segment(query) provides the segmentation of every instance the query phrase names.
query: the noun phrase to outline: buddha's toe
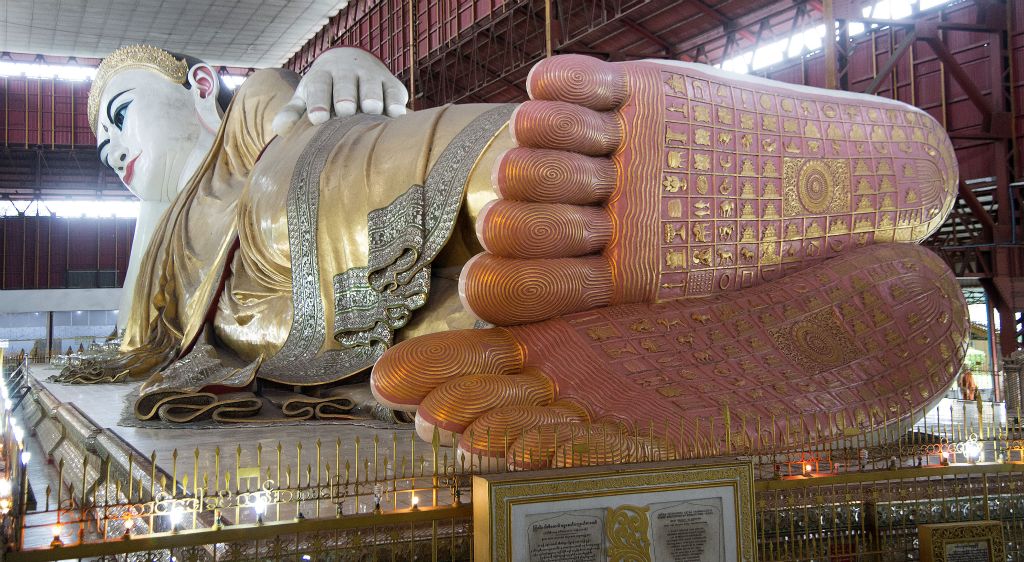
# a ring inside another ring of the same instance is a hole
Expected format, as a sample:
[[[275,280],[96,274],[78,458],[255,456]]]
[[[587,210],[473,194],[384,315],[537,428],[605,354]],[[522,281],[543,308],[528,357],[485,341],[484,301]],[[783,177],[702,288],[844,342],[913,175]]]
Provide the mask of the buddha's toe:
[[[435,428],[439,431],[442,443],[452,443],[452,434],[462,434],[478,417],[492,409],[517,406],[545,406],[554,399],[554,387],[549,378],[533,368],[520,374],[508,375],[482,374],[466,375],[452,379],[436,388],[423,401],[416,413],[416,429],[421,438],[430,442]]]
[[[496,256],[516,258],[543,258],[574,257],[601,252],[609,242],[612,232],[610,218],[603,208],[563,204],[529,203],[501,200],[494,200],[482,211],[477,222],[478,237],[485,249]]]
[[[590,156],[598,156],[609,155],[619,147],[621,136],[621,128],[614,114],[599,112],[565,102],[533,100],[523,103],[514,112],[510,121],[510,130],[517,144],[523,147],[569,151]]]
[[[562,442],[551,456],[549,463],[553,467],[589,466],[650,461],[673,458],[676,452],[672,445],[659,436],[630,432],[619,425],[606,422],[594,424],[577,424],[571,440]]]
[[[581,205],[601,203],[608,198],[615,186],[616,170],[611,160],[603,157],[592,157],[565,151],[516,147],[506,151],[496,163],[492,180],[495,187],[502,198],[510,200],[549,203],[564,203]]]
[[[564,423],[575,423],[586,422],[589,418],[585,410],[573,402],[562,400],[543,406],[509,406],[493,409],[476,418],[463,432],[459,441],[459,454],[470,458],[476,463],[488,463],[495,459],[503,460],[514,443],[535,427]]]
[[[460,277],[459,288],[463,306],[478,318],[497,325],[511,325],[535,322],[610,304],[612,296],[612,273],[607,260],[602,256],[548,259],[522,259],[504,258],[485,253],[472,258],[465,266]]]
[[[563,421],[534,426],[522,432],[508,447],[505,460],[509,467],[520,469],[533,469],[546,467],[585,466],[626,463],[668,458],[674,453],[672,447],[661,439],[653,436],[636,434],[623,425],[612,420],[600,420],[592,423],[573,421]]]
[[[566,55],[546,59],[534,66],[527,78],[527,88],[531,99],[555,100],[573,103],[596,110],[608,110],[619,106],[627,96],[627,78],[621,66],[605,62],[591,57],[579,55]]]
[[[374,366],[371,376],[371,390],[378,401],[388,407],[403,411],[415,411],[421,402],[435,389],[445,383],[460,376],[487,373],[501,375],[518,373],[522,366],[521,351],[511,336],[501,329],[487,330],[465,330],[434,333],[400,343],[389,350]]]

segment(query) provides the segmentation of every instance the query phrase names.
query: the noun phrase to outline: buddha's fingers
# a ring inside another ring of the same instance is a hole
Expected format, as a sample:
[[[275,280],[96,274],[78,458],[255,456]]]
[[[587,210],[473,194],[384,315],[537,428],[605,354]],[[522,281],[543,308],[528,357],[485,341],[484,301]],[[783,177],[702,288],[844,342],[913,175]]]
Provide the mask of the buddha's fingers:
[[[477,222],[477,237],[487,251],[497,256],[525,259],[571,257],[600,253],[608,243],[612,234],[612,226],[606,211],[602,208],[560,204],[528,203],[500,200],[494,200],[483,209]]]
[[[614,114],[598,112],[568,103],[555,101],[529,101],[520,105],[513,114],[510,121],[510,130],[517,144],[523,147],[542,149],[563,150],[590,156],[602,156],[611,154],[619,147],[622,134],[621,127]]]
[[[595,110],[604,111],[616,108],[625,100],[627,92],[627,78],[621,66],[604,62],[591,57],[578,55],[566,55],[546,59],[534,66],[527,78],[527,89],[531,99],[544,100],[559,100],[573,103]]]
[[[286,104],[282,107],[274,118],[271,127],[274,133],[278,135],[283,135],[287,133],[295,123],[299,121],[306,110],[306,104],[304,99],[300,96],[296,95]]]
[[[452,443],[452,434],[460,434],[481,415],[493,409],[515,406],[545,406],[554,400],[554,386],[549,378],[535,369],[527,369],[524,373],[508,375],[484,374],[465,375],[453,379],[439,386],[424,399],[417,411],[416,418],[416,429],[421,438],[430,442],[435,428],[439,431],[442,445]]]
[[[404,411],[414,411],[429,393],[442,384],[460,376],[484,373],[504,375],[518,373],[522,366],[522,355],[518,344],[504,329],[466,330],[434,333],[401,343],[390,349],[374,366],[371,376],[371,389],[378,401],[391,408]]]
[[[336,116],[341,117],[354,115],[357,111],[358,107],[357,100],[359,92],[357,76],[353,73],[339,73],[339,78],[334,81],[333,102]]]
[[[611,159],[549,149],[513,148],[504,153],[495,166],[492,181],[501,198],[510,200],[553,203],[564,203],[581,205],[601,203],[607,199],[615,187],[616,169]]]
[[[612,272],[607,260],[602,256],[550,259],[508,259],[485,253],[476,256],[466,264],[460,277],[459,291],[464,306],[478,318],[499,325],[511,325],[535,322],[575,312],[608,305],[612,297]]]

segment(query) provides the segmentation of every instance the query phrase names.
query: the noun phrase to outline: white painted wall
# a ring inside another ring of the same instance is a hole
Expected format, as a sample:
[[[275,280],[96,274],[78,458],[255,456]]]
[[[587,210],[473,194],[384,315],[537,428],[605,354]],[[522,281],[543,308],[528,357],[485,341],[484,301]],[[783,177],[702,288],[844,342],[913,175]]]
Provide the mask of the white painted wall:
[[[120,304],[122,288],[105,288],[103,289],[52,289],[30,290],[6,290],[0,291],[0,313],[46,312],[55,311],[118,310]]]

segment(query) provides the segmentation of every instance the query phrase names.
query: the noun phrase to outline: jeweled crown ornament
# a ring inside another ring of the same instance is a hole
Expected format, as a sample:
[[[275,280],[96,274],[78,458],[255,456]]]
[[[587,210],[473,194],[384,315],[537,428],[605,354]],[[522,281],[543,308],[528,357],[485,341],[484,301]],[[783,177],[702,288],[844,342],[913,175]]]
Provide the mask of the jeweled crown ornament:
[[[163,76],[177,84],[184,84],[187,76],[188,65],[185,60],[177,58],[169,52],[162,49],[147,45],[130,45],[116,50],[103,60],[98,69],[89,93],[88,106],[89,121],[93,132],[97,133],[100,98],[107,82],[118,72],[128,69],[142,69],[151,70]]]

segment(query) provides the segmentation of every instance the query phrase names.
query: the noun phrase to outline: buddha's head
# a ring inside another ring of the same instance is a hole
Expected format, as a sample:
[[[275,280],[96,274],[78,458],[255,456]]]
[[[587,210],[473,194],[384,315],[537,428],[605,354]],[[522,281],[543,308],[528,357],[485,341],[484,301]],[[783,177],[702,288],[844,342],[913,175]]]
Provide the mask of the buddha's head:
[[[183,180],[187,180],[209,150],[231,95],[211,66],[191,57],[177,55],[154,47],[137,45],[120,48],[102,61],[90,91],[88,108],[91,127],[96,135],[99,158],[116,172],[128,189],[143,200],[172,200]]]

